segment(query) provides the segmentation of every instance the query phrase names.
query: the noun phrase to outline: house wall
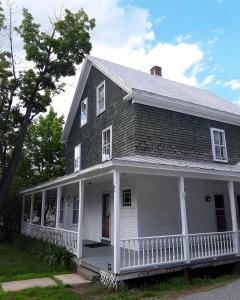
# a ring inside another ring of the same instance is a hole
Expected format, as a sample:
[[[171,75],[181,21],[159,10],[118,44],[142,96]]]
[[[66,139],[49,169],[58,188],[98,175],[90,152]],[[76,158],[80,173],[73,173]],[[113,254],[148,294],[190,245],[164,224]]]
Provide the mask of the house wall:
[[[134,118],[133,107],[129,101],[123,101],[123,98],[127,93],[123,90],[111,80],[94,67],[92,67],[82,96],[82,100],[88,97],[88,123],[81,128],[80,125],[80,105],[79,107],[74,120],[68,140],[66,150],[66,156],[65,169],[66,173],[70,173],[74,171],[74,147],[80,143],[81,143],[81,168],[83,169],[102,162],[102,158],[101,154],[102,148],[102,131],[106,128],[112,125],[112,137],[113,141],[112,150],[112,158],[129,154],[134,152],[134,128],[133,124]],[[104,81],[105,79],[106,110],[100,115],[96,116],[96,87]]]
[[[198,117],[140,104],[134,104],[135,116],[135,153],[143,155],[156,156],[173,159],[183,159],[197,161],[213,162],[210,128],[213,127],[225,130],[225,132],[229,164],[235,164],[240,161],[240,149],[239,145],[240,135],[240,127]]]
[[[150,176],[139,176],[137,179],[137,191],[138,211],[139,237],[168,235],[181,234],[181,220],[177,178]],[[213,195],[218,193],[224,195],[227,225],[227,230],[232,230],[231,221],[231,216],[227,185],[227,183],[219,181],[218,182],[201,180],[185,179],[186,202],[186,206],[188,226],[189,233],[217,232],[214,200]],[[211,195],[211,201],[206,203],[205,199],[205,195]]]

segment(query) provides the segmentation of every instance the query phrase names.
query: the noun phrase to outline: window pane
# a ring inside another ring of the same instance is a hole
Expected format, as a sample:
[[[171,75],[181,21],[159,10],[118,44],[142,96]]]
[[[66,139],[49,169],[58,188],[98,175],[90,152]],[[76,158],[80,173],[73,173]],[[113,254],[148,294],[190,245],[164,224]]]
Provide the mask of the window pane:
[[[79,202],[78,198],[75,197],[73,203],[73,209],[79,209]]]
[[[78,210],[73,210],[73,224],[78,224]]]
[[[127,190],[123,190],[122,201],[122,206],[125,207],[131,207],[132,205],[131,193],[131,189],[125,189]]]
[[[214,139],[214,143],[215,145],[219,145],[220,144],[219,133],[218,131],[214,130],[213,133]]]
[[[87,99],[84,99],[81,103],[81,126],[87,123]]]

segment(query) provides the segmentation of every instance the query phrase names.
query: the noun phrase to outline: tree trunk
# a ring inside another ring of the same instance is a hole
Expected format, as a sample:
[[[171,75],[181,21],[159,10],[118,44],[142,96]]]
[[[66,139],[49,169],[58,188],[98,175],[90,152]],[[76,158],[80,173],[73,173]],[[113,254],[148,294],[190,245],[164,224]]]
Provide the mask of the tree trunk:
[[[29,101],[23,123],[21,127],[19,136],[10,161],[5,171],[2,175],[2,177],[0,183],[0,203],[3,203],[2,202],[6,196],[14,176],[21,157],[22,150],[26,135],[28,126],[29,123],[32,110],[32,106],[31,101]]]

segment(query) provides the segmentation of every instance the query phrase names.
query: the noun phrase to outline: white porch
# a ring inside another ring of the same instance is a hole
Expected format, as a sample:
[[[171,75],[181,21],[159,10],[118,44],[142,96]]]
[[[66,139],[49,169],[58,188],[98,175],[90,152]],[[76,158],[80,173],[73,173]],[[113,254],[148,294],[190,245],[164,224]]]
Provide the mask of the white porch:
[[[153,268],[157,269],[176,266],[181,266],[185,267],[192,264],[219,260],[223,261],[230,258],[238,258],[239,254],[238,212],[236,206],[236,197],[240,192],[240,184],[237,177],[217,176],[206,174],[206,176],[173,173],[165,175],[161,173],[152,175],[145,172],[137,172],[133,168],[130,172],[124,168],[118,168],[98,175],[52,186],[48,189],[31,191],[25,195],[25,209],[23,210],[22,233],[45,239],[50,239],[54,242],[64,246],[78,257],[83,265],[96,271],[102,269],[107,270],[119,275]],[[106,192],[110,195],[109,220],[109,240],[103,238],[102,204],[103,196]],[[131,189],[131,207],[122,207],[122,195],[123,189]],[[49,202],[55,198],[55,214],[49,213]],[[87,247],[92,243],[107,243],[95,248]],[[41,216],[36,218],[36,206]],[[76,210],[76,198],[80,200]],[[46,213],[46,205],[48,205],[48,213]],[[36,205],[37,200],[42,205]],[[224,206],[220,205],[223,199]]]

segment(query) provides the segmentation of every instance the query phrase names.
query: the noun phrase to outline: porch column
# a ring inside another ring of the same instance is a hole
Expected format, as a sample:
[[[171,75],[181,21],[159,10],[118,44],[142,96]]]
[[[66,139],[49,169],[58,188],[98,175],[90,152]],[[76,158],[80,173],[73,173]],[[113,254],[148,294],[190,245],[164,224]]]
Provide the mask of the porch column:
[[[178,180],[179,195],[180,201],[181,218],[182,228],[182,234],[184,237],[184,251],[185,259],[188,263],[190,262],[189,243],[188,229],[187,222],[186,210],[185,193],[184,182],[184,178],[182,175]]]
[[[120,175],[119,171],[115,170],[114,169],[113,176],[114,196],[114,273],[116,274],[120,273]]]
[[[57,199],[56,214],[56,229],[60,228],[59,227],[60,215],[60,211],[61,195],[62,188],[63,187],[59,186],[57,188]]]
[[[238,226],[237,221],[236,206],[235,201],[234,186],[233,181],[228,181],[228,187],[230,202],[231,211],[232,225],[232,229],[235,233],[235,245],[236,249],[235,249],[238,256],[240,255],[239,240]]]
[[[42,193],[42,199],[41,214],[41,226],[44,226],[45,220],[45,211],[46,195],[46,190],[43,190]]]
[[[77,257],[80,258],[82,257],[82,228],[83,210],[84,192],[84,182],[85,181],[81,180],[79,182],[79,206],[78,223],[78,237],[77,242],[78,240],[77,249]]]
[[[31,197],[31,204],[30,211],[30,215],[29,226],[30,224],[29,229],[29,234],[31,234],[31,227],[33,219],[33,215],[34,205],[34,195],[32,192]]]
[[[23,233],[23,228],[22,230],[23,226],[24,219],[25,209],[25,196],[23,196],[22,203],[22,207],[21,222],[21,233]]]

